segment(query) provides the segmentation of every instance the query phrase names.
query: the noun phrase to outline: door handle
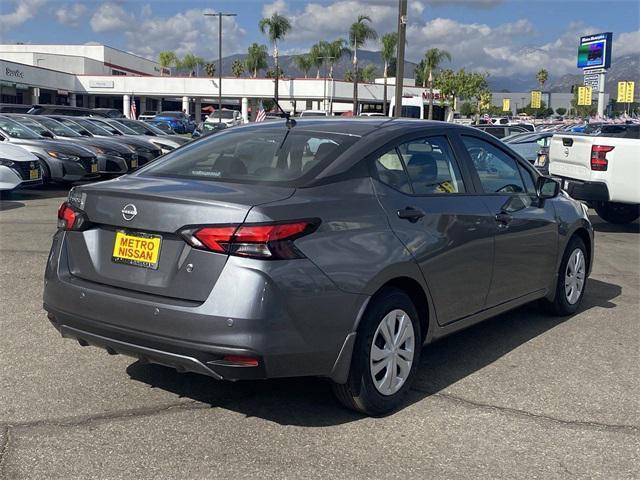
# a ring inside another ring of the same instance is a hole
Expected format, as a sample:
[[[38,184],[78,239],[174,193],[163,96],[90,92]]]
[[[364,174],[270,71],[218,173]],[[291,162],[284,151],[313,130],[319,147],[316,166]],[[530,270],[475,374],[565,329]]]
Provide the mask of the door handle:
[[[396,211],[399,218],[408,220],[413,223],[417,222],[421,218],[425,216],[425,212],[419,209],[410,206],[403,209]]]
[[[495,218],[496,222],[498,222],[498,226],[502,228],[506,228],[513,218],[511,214],[503,212],[501,212],[497,214],[496,213]]]

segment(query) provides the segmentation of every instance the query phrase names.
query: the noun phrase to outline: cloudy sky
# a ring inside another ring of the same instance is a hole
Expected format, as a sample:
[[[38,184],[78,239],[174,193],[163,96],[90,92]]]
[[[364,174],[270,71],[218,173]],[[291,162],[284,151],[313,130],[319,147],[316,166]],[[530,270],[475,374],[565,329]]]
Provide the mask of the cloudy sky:
[[[105,1],[1,0],[0,5],[0,42],[5,43],[77,43],[98,42],[154,59],[160,50],[174,50],[180,55],[191,51],[209,60],[217,58],[217,20],[204,17],[202,13],[219,11],[236,13],[238,17],[226,18],[224,24],[224,55],[243,52],[254,41],[266,43],[258,28],[259,19],[276,11],[291,18],[293,29],[280,48],[286,53],[301,53],[316,41],[345,37],[349,26],[359,14],[368,14],[372,19],[374,28],[381,34],[396,28],[397,0],[276,0],[261,2],[252,0],[214,1],[123,0]],[[614,32],[614,56],[640,52],[640,1],[629,0],[409,0],[407,60],[418,61],[426,49],[434,47],[447,49],[453,57],[452,66],[487,71],[493,76],[526,75],[544,66],[554,75],[578,72],[575,65],[578,36],[608,31]],[[365,48],[376,51],[377,45],[373,42]]]

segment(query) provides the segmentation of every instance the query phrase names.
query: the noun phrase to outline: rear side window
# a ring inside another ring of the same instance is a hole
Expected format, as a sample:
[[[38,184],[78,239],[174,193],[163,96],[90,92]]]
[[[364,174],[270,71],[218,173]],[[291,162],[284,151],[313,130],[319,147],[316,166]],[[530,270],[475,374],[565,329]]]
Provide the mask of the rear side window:
[[[520,174],[518,164],[516,160],[490,143],[476,137],[462,136],[463,142],[470,156],[485,193],[523,193],[527,192]]]
[[[166,155],[143,171],[143,174],[186,178],[254,183],[283,183],[295,186],[298,179],[312,170],[326,166],[353,144],[360,137],[356,136],[296,129],[286,129],[245,128],[236,130],[232,129],[196,142]]]
[[[446,137],[442,136],[436,136],[412,140],[399,145],[376,159],[375,165],[379,180],[403,192],[421,195],[456,193],[466,192],[461,175]]]

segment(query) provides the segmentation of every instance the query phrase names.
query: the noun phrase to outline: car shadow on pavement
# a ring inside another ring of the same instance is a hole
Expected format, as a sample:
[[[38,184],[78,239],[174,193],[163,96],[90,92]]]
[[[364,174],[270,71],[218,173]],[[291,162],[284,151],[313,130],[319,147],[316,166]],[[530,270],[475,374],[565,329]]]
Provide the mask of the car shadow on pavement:
[[[71,186],[56,184],[48,184],[32,188],[20,189],[8,192],[4,192],[0,201],[2,205],[15,201],[32,200],[53,198],[60,197],[66,197]],[[24,207],[24,204],[19,205]]]
[[[21,202],[11,201],[8,200],[4,197],[0,197],[0,211],[5,211],[12,210],[18,208],[24,207],[26,205],[25,204]]]
[[[258,417],[284,425],[319,427],[343,424],[363,418],[360,414],[345,409],[333,398],[329,380],[316,378],[279,379],[247,382],[218,382],[207,377],[194,374],[181,374],[170,368],[136,362],[127,367],[127,372],[133,380],[145,383],[154,388],[159,388],[209,405],[213,408],[223,408],[251,417]],[[403,408],[438,392],[494,362],[511,351],[568,320],[573,317],[556,317],[546,314],[534,303],[512,311],[440,340],[424,348],[415,385]],[[620,286],[590,278],[580,312],[596,307],[612,308],[617,305],[612,301],[623,292]]]
[[[614,224],[606,222],[596,215],[590,215],[589,217],[594,229],[594,231],[598,232],[609,233],[640,233],[640,221],[637,220],[631,223],[625,224]]]

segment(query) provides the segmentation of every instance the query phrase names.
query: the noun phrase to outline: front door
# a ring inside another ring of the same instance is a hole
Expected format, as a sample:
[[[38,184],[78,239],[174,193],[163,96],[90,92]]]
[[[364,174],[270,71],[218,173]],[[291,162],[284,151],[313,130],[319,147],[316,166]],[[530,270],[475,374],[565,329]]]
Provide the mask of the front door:
[[[418,263],[426,280],[435,308],[438,323],[443,325],[482,310],[489,290],[493,260],[493,221],[485,204],[476,197],[469,181],[463,176],[448,139],[444,134],[412,139],[394,146],[375,159],[375,190],[381,203],[387,214],[391,227]]]
[[[526,164],[498,145],[479,137],[468,135],[461,135],[463,145],[471,158],[472,175],[478,189],[482,189],[481,199],[494,217],[495,253],[493,278],[486,306],[489,307],[533,293],[543,290],[549,286],[555,267],[557,257],[558,231],[553,201],[539,201],[535,192],[535,175]]]

